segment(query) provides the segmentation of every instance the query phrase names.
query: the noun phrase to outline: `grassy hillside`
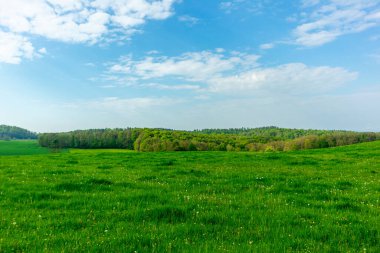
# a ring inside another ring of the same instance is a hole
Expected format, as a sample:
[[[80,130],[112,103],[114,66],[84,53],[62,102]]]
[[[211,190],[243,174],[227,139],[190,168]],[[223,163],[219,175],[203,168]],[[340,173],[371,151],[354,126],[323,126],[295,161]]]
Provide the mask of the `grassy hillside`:
[[[38,138],[37,134],[25,129],[18,127],[14,126],[0,125],[0,140],[4,140],[23,139],[36,139]]]
[[[47,148],[40,147],[36,140],[23,140],[1,141],[0,139],[0,156],[9,155],[28,155],[45,154],[49,153],[49,149]]]
[[[276,153],[218,152],[186,152],[142,153],[119,150],[73,150],[69,153],[51,154],[43,156],[0,156],[0,252],[61,252],[221,252],[377,252],[380,247],[380,141],[344,147],[328,149]]]

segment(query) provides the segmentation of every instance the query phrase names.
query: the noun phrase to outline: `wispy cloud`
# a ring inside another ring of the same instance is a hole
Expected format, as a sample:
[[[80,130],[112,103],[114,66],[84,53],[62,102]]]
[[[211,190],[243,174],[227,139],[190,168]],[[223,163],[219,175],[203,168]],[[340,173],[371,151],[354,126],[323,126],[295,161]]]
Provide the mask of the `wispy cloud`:
[[[89,67],[94,67],[97,65],[95,63],[89,62],[87,63],[85,63],[84,66]]]
[[[314,6],[320,3],[322,1],[320,0],[302,0],[301,3],[303,8],[306,8]]]
[[[264,43],[266,44],[261,44],[260,47],[260,49],[264,50],[268,50],[274,48],[275,47],[275,43]]]
[[[319,46],[334,41],[339,37],[348,34],[361,32],[373,27],[380,25],[380,4],[378,0],[305,0],[302,2],[303,12],[301,20],[301,24],[294,29],[293,34],[295,38],[293,43],[303,46],[308,47]]]
[[[201,86],[197,85],[187,84],[180,84],[172,85],[156,83],[147,83],[149,84],[144,84],[141,86],[146,87],[150,87],[159,89],[164,90],[195,90],[193,91],[201,90]]]
[[[239,11],[243,10],[256,14],[260,14],[264,8],[264,6],[270,1],[265,1],[261,0],[257,1],[243,0],[231,0],[227,1],[222,1],[219,6],[219,8],[228,14],[233,12],[235,11]]]
[[[195,25],[199,23],[200,19],[189,15],[181,15],[183,16],[179,16],[178,19],[181,22],[183,22],[191,26]]]

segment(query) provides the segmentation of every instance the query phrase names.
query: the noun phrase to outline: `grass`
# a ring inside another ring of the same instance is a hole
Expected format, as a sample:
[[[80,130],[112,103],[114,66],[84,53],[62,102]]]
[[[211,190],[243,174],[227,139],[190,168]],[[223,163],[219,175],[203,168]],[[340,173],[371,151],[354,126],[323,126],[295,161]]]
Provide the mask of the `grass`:
[[[45,148],[39,146],[36,140],[18,140],[6,141],[0,140],[0,156],[11,155],[29,155],[46,154],[50,152],[49,149]]]
[[[138,153],[120,150],[73,150],[65,153],[23,156],[0,156],[0,252],[231,252],[377,252],[380,247],[380,141],[330,149],[277,153],[190,152],[164,153]]]

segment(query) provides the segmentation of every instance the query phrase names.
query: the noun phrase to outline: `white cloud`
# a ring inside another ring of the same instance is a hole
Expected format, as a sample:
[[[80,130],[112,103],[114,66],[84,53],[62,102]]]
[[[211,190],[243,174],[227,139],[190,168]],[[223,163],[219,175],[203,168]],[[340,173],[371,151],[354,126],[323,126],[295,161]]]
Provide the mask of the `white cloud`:
[[[348,34],[361,32],[370,28],[380,25],[380,4],[378,0],[326,0],[322,1],[314,0],[303,0],[303,7],[310,9],[306,9],[303,16],[308,16],[302,20],[302,22],[293,32],[295,39],[294,43],[308,47],[319,46],[333,41],[339,37]]]
[[[220,3],[220,8],[228,13],[232,11],[231,10],[235,8],[234,3],[233,1],[225,1]]]
[[[113,81],[130,85],[132,83],[137,86],[161,89],[182,90],[191,90],[204,93],[211,92],[229,94],[262,94],[271,95],[282,94],[295,95],[324,93],[335,89],[356,79],[358,74],[340,67],[320,66],[308,66],[302,63],[290,63],[272,67],[263,67],[259,65],[258,60],[261,56],[232,52],[219,53],[207,51],[185,53],[179,56],[168,57],[156,55],[155,57],[149,56],[137,61],[131,56],[121,58],[119,62],[109,66],[107,81]]]
[[[160,20],[168,18],[172,13],[172,7],[176,0],[92,0],[88,1],[80,0],[11,0],[13,1],[0,0],[0,31],[3,37],[5,32],[17,36],[31,36],[35,35],[64,42],[79,43],[97,43],[103,41],[115,40],[115,34],[119,34],[122,39],[127,38],[136,31],[137,27],[143,24],[148,20]],[[2,41],[2,47],[11,47],[11,45],[5,45],[5,43],[10,41],[8,34]],[[17,56],[10,62],[17,62],[23,57]],[[17,48],[12,51],[22,51],[24,48]]]
[[[23,58],[32,59],[35,54],[35,50],[31,42],[26,38],[22,36],[12,33],[8,33],[0,31],[0,62],[11,64],[19,64]]]
[[[244,10],[254,14],[260,14],[264,8],[265,5],[270,3],[270,1],[266,0],[258,0],[254,1],[246,0],[232,0],[228,1],[223,1],[219,4],[219,8],[228,14],[234,11],[239,11]]]
[[[173,85],[163,84],[157,83],[151,83],[147,84],[141,85],[147,87],[151,87],[163,90],[192,90],[197,91],[195,90],[199,90],[202,88],[198,85],[185,84]]]
[[[260,49],[265,50],[271,49],[275,47],[275,44],[273,43],[265,43],[267,44],[262,44],[260,45]]]
[[[303,0],[302,3],[302,7],[305,8],[314,6],[320,3],[321,0]]]
[[[241,92],[246,93],[250,91],[257,92],[266,92],[272,94],[287,94],[291,95],[306,94],[329,91],[357,78],[357,73],[350,72],[342,68],[335,68],[327,66],[311,67],[301,63],[292,63],[270,68],[258,68],[233,76],[227,76],[215,78],[209,81],[211,91],[218,92],[232,93]]]
[[[89,62],[84,64],[86,67],[96,67],[96,64],[92,62]]]
[[[259,56],[255,55],[242,54],[234,55],[225,55],[221,53],[216,53],[209,51],[202,51],[200,52],[193,52],[185,53],[179,56],[172,57],[158,56],[154,57],[150,56],[140,60],[133,60],[131,56],[122,58],[120,62],[111,66],[109,70],[112,73],[117,73],[137,78],[139,80],[146,80],[156,78],[171,77],[175,77],[181,80],[192,81],[206,81],[211,78],[219,76],[223,73],[230,71],[236,71],[237,68],[242,70],[256,66]]]
[[[152,50],[145,53],[148,55],[153,55],[161,53],[160,52],[156,50]]]
[[[47,54],[47,52],[46,48],[41,48],[37,51],[41,54]]]
[[[195,17],[188,15],[181,15],[183,16],[179,16],[178,19],[181,23],[182,22],[189,24],[190,26],[195,25],[199,23],[199,19]]]

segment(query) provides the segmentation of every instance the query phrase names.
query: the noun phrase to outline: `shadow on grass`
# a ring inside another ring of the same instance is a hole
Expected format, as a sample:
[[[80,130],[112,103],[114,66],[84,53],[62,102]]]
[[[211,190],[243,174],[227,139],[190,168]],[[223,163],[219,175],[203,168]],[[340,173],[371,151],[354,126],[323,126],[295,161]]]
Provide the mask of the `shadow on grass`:
[[[91,179],[83,183],[63,183],[56,185],[54,189],[57,191],[67,191],[71,192],[76,191],[84,192],[95,191],[108,191],[113,190],[109,187],[114,184],[112,183],[114,182],[104,179]]]
[[[146,220],[151,221],[169,223],[177,223],[185,221],[187,217],[187,213],[184,209],[173,206],[164,206],[162,207],[158,207],[151,209],[145,211],[144,214],[143,218]]]

